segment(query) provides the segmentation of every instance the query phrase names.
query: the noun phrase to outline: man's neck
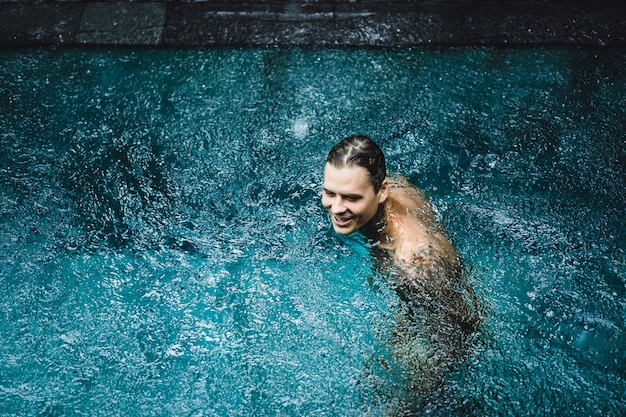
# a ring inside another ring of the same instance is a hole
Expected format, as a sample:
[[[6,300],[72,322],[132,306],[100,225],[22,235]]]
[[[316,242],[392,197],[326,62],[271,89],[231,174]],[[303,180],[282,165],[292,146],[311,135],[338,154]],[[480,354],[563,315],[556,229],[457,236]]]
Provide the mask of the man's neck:
[[[370,240],[373,244],[380,243],[381,241],[386,235],[385,231],[386,225],[385,204],[381,203],[378,207],[377,211],[373,218],[361,228],[361,231],[364,236]]]

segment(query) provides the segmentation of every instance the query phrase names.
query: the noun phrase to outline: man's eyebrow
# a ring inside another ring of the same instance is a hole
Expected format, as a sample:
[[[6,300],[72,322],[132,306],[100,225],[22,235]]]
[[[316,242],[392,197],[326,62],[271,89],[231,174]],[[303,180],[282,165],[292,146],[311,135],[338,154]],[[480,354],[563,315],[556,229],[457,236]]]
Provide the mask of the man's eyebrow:
[[[350,199],[357,200],[363,198],[363,196],[359,194],[346,194],[338,193],[334,191],[323,188],[323,189],[326,193],[337,194],[346,199]]]

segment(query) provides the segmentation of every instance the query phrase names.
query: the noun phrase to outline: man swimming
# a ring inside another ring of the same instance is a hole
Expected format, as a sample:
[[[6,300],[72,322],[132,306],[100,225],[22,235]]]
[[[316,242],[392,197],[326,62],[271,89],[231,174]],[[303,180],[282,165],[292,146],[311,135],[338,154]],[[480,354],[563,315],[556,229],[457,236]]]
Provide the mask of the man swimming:
[[[405,178],[398,176],[391,178],[386,178],[386,165],[384,155],[375,142],[364,136],[352,136],[341,141],[330,151],[324,170],[324,179],[322,203],[330,214],[334,230],[340,234],[348,234],[358,230],[371,240],[374,245],[389,252],[398,266],[410,274],[407,278],[426,279],[423,275],[415,274],[413,269],[444,269],[451,273],[458,273],[460,264],[456,251],[446,237],[443,229],[437,222],[434,210],[421,191],[409,183]]]
[[[378,145],[366,136],[351,136],[336,144],[329,152],[324,169],[322,204],[329,213],[334,230],[340,234],[349,234],[358,231],[368,238],[379,258],[391,261],[396,291],[407,307],[401,318],[403,325],[396,328],[395,348],[404,361],[411,361],[415,389],[422,390],[433,375],[441,375],[443,369],[465,356],[467,336],[477,328],[477,317],[471,307],[473,292],[463,277],[461,262],[454,247],[449,241],[443,228],[437,221],[435,211],[422,192],[400,176],[387,177],[385,157]],[[414,338],[408,344],[406,338]]]

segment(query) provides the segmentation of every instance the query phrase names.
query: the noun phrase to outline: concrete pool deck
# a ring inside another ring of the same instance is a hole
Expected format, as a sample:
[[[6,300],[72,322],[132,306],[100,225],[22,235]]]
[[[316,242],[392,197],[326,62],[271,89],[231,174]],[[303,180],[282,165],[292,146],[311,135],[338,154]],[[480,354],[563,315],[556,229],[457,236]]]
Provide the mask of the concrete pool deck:
[[[311,46],[328,47],[338,46],[403,47],[437,45],[546,45],[617,46],[626,45],[626,1],[578,0],[430,0],[396,1],[360,0],[264,0],[254,1],[232,0],[162,1],[60,0],[34,1],[0,0],[0,47],[32,45],[124,45],[182,47],[207,46]]]

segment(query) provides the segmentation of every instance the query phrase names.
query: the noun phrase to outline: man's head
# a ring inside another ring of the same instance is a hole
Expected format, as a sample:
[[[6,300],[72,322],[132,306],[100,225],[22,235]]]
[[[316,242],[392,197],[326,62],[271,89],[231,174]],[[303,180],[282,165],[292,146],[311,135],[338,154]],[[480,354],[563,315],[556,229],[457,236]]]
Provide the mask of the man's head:
[[[335,232],[342,234],[348,234],[359,229],[373,219],[377,212],[379,207],[386,199],[388,194],[386,178],[386,168],[384,155],[380,148],[370,138],[363,136],[352,136],[343,140],[333,147],[328,155],[324,171],[324,185],[322,199],[322,205],[330,212]]]
[[[364,136],[351,136],[338,143],[332,148],[327,157],[327,163],[337,168],[350,167],[361,167],[366,169],[369,174],[371,182],[375,192],[379,191],[386,177],[386,164],[384,155],[382,151],[376,143],[368,137]]]

